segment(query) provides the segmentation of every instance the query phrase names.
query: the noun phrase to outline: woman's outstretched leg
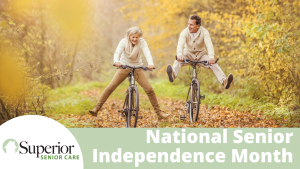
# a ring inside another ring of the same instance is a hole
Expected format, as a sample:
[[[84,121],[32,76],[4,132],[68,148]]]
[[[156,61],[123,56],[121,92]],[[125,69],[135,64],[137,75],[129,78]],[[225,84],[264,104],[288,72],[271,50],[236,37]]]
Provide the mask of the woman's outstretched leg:
[[[89,111],[93,116],[97,116],[98,111],[100,110],[105,102],[111,94],[118,86],[118,85],[124,81],[130,72],[132,70],[126,69],[118,69],[116,73],[113,78],[105,89],[102,93],[94,109]]]
[[[136,70],[135,78],[138,83],[139,83],[146,93],[158,117],[158,120],[160,120],[169,116],[169,114],[166,114],[162,113],[154,91],[149,82],[143,70]]]

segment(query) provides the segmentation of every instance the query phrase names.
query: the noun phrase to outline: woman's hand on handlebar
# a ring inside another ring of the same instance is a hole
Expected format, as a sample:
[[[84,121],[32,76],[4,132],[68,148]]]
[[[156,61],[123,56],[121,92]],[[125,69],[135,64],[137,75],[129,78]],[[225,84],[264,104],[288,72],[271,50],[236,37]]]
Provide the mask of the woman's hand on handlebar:
[[[115,62],[115,66],[117,67],[121,67],[121,63],[119,62]]]
[[[153,70],[153,67],[155,66],[151,65],[148,65],[148,70]]]

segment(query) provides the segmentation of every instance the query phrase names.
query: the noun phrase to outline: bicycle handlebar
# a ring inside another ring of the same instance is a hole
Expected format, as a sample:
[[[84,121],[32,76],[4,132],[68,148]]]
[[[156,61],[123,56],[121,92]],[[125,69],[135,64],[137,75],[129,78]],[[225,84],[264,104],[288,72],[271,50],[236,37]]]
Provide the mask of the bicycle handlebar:
[[[128,68],[135,69],[142,69],[146,71],[147,70],[149,70],[148,67],[133,67],[126,65],[121,65],[120,69],[121,68],[124,69]],[[113,66],[116,66],[116,64],[113,64]],[[155,69],[155,67],[152,68]]]
[[[200,63],[206,66],[209,65],[208,62],[209,61],[195,61],[187,59],[184,58],[184,61],[181,61],[184,63],[189,62],[196,63]],[[217,58],[215,62],[216,64],[218,62],[219,58]],[[175,55],[175,60],[177,60],[177,55]]]

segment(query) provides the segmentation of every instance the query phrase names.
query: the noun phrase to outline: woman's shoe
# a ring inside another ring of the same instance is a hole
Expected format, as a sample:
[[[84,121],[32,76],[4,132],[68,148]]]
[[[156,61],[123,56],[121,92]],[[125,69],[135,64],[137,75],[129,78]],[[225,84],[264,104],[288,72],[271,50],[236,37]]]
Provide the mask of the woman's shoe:
[[[89,112],[92,116],[97,117],[98,111],[100,111],[96,109],[98,108],[94,108],[93,110],[89,110]]]
[[[161,111],[157,113],[157,116],[159,121],[168,117],[170,114],[168,114],[162,113]]]

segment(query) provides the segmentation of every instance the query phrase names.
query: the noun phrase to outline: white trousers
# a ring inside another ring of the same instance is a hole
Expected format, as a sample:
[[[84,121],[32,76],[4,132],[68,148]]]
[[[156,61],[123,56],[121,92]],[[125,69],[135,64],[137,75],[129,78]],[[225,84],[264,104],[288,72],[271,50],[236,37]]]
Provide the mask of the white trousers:
[[[217,63],[216,64],[212,64],[209,66],[204,66],[204,65],[199,63],[198,66],[201,66],[212,70],[217,78],[222,85],[226,77],[224,73],[221,69]],[[172,68],[173,68],[173,70],[175,77],[176,78],[182,66],[186,66],[188,64],[185,64],[176,60],[175,61]],[[191,60],[194,60],[190,54],[185,52],[183,54],[184,58]],[[203,55],[198,61],[208,61],[208,57],[209,58],[207,55]]]

